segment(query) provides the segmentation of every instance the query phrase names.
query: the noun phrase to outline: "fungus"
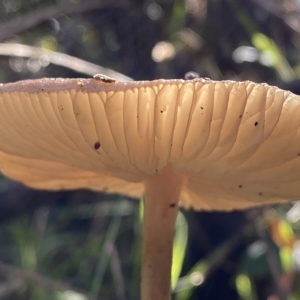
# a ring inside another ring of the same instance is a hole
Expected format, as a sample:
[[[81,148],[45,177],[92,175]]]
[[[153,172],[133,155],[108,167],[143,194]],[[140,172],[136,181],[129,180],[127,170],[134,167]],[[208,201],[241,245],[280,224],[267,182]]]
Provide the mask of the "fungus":
[[[160,80],[148,82],[117,82],[97,77],[96,79],[44,79],[0,85],[0,163],[3,174],[34,188],[53,190],[61,189],[86,188],[125,194],[138,198],[145,194],[145,214],[142,269],[142,300],[158,299],[165,300],[170,299],[170,277],[172,246],[174,226],[179,204],[187,208],[215,210],[226,210],[241,209],[257,205],[298,199],[300,195],[300,130],[300,97],[271,86],[251,82],[213,81],[208,79],[180,80]]]

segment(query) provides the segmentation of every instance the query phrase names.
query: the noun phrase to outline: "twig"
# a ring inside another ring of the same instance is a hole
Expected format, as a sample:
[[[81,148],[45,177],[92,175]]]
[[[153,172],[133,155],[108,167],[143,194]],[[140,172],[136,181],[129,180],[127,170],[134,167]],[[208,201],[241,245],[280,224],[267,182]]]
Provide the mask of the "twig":
[[[0,272],[3,274],[21,279],[29,283],[42,286],[48,288],[55,290],[64,291],[68,291],[72,290],[85,296],[87,300],[99,300],[99,298],[89,294],[85,291],[71,285],[67,283],[55,280],[42,275],[35,272],[23,270],[19,268],[11,266],[0,261]],[[101,296],[101,300],[104,300]]]
[[[31,11],[26,15],[19,17],[19,20],[16,20],[16,17],[4,24],[1,24],[0,41],[6,40],[14,35],[34,27],[46,20],[52,18],[56,18],[62,15],[71,15],[83,13],[90,11],[102,9],[109,6],[111,7],[114,6],[123,7],[127,5],[127,0],[86,0],[80,2],[76,4],[71,4],[69,3],[61,5],[43,6],[39,8],[34,11]]]
[[[49,61],[50,63],[68,68],[80,73],[92,76],[98,73],[104,74],[110,77],[112,77],[119,81],[130,81],[133,79],[111,69],[100,66],[86,61],[63,53],[51,51],[36,47],[14,43],[0,43],[0,55],[11,56],[23,57],[36,58],[43,58]]]

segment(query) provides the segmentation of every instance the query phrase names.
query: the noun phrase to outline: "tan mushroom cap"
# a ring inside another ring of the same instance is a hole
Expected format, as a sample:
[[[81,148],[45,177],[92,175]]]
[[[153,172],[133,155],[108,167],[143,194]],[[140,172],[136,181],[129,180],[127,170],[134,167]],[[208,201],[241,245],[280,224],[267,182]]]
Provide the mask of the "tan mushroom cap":
[[[214,81],[199,79],[190,81],[176,80],[161,80],[146,82],[106,83],[93,79],[43,79],[5,84],[0,87],[0,165],[4,174],[31,187],[56,190],[61,189],[86,188],[127,194],[136,197],[141,197],[144,189],[143,181],[150,175],[163,171],[168,164],[174,171],[182,174],[184,182],[180,202],[186,207],[227,210],[300,198],[300,97],[293,94],[265,84],[256,84],[252,82]]]

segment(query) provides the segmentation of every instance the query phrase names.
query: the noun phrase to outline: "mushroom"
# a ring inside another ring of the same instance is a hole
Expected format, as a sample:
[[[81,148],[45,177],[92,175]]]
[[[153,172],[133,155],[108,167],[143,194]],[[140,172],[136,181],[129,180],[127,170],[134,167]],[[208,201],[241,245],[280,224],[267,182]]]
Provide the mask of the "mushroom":
[[[55,190],[79,188],[83,187],[111,193],[120,193],[139,198],[145,194],[145,207],[142,273],[142,300],[156,299],[165,300],[170,299],[170,273],[174,225],[180,203],[184,208],[226,210],[241,209],[257,205],[298,199],[300,195],[300,97],[266,84],[226,81],[218,82],[205,79],[183,80],[159,80],[147,82],[117,82],[97,77],[93,79],[45,79],[24,81],[1,85],[0,90],[0,168],[5,175],[34,188]]]

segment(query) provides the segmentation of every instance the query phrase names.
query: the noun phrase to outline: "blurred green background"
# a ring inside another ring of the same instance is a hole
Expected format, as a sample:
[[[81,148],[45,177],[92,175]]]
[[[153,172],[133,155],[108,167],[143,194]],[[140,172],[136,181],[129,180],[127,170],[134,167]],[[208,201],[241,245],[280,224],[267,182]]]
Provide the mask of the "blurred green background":
[[[150,80],[158,78],[183,78],[186,72],[193,71],[215,80],[249,80],[273,84],[300,94],[300,2],[295,0],[158,0],[0,0],[0,82],[10,82],[24,79],[46,77],[90,77],[96,73],[102,73],[119,79]],[[0,184],[0,299],[25,300],[85,300],[89,299],[112,300],[139,299],[140,266],[143,202],[117,195],[106,195],[83,190],[55,192],[35,191],[2,177]],[[263,207],[231,213],[182,211],[177,220],[172,277],[174,300],[210,299],[273,300],[300,300],[300,203],[292,203],[284,206]]]

